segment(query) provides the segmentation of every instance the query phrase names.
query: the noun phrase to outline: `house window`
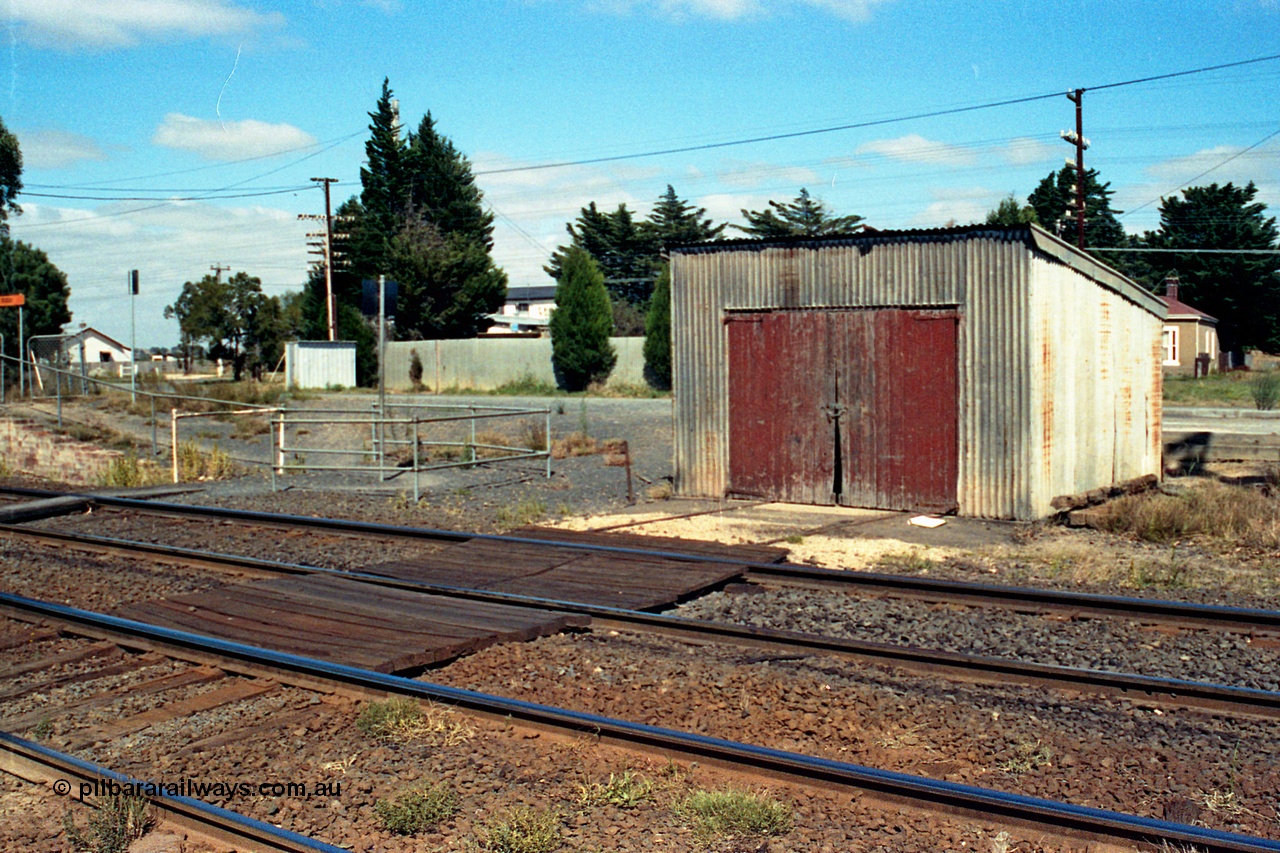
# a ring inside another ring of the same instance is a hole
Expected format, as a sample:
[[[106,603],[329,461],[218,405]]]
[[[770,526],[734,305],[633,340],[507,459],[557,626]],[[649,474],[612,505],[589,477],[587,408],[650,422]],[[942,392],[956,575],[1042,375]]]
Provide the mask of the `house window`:
[[[100,361],[104,363],[112,362],[112,354],[108,351],[100,351],[99,355],[100,357]]]
[[[1165,326],[1163,330],[1162,343],[1164,354],[1163,366],[1178,366],[1180,362],[1178,356],[1178,329],[1173,326]]]
[[[529,303],[525,302],[517,303],[517,312],[527,313],[529,310]]]

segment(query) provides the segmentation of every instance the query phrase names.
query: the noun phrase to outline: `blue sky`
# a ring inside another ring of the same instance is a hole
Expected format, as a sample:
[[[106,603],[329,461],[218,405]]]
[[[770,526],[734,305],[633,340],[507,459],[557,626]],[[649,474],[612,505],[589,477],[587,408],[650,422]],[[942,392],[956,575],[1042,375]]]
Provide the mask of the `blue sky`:
[[[0,116],[23,145],[26,190],[11,233],[44,249],[71,280],[73,319],[127,340],[126,270],[140,269],[143,293],[137,301],[138,345],[173,345],[178,333],[162,308],[216,263],[259,276],[270,294],[299,288],[306,276],[306,232],[319,227],[296,216],[323,212],[322,196],[308,178],[336,177],[335,202],[357,193],[369,112],[387,76],[410,128],[430,109],[440,128],[470,158],[496,214],[495,257],[515,285],[550,283],[540,269],[583,204],[628,205],[643,214],[668,184],[721,220],[740,221],[739,210],[793,198],[803,185],[838,213],[858,213],[877,228],[930,227],[975,221],[1010,191],[1023,197],[1071,152],[1057,132],[1074,126],[1073,105],[1063,96],[997,108],[701,151],[548,169],[502,170],[822,129],[1095,86],[1280,53],[1280,0],[1201,2],[943,2],[939,0],[429,0],[8,0],[9,73]],[[1240,154],[1280,129],[1280,60],[1085,94],[1086,165],[1101,169],[1132,232],[1155,227],[1159,198],[1216,165],[1199,183],[1254,180],[1271,209],[1280,208],[1280,135]]]

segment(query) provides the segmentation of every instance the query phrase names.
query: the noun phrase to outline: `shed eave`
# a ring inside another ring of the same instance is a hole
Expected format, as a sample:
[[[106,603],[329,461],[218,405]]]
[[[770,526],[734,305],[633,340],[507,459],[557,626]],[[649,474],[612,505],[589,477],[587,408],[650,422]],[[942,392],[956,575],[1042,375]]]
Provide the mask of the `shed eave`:
[[[1037,250],[1053,257],[1101,285],[1115,292],[1161,319],[1167,317],[1167,305],[1159,298],[1117,271],[1045,230],[1032,222],[1029,227],[1032,242]]]

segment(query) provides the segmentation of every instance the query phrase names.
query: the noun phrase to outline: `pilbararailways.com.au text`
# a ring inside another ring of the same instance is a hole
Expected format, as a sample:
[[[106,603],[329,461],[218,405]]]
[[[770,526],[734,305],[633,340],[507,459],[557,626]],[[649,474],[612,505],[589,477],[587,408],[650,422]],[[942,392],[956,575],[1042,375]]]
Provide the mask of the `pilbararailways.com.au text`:
[[[86,797],[125,796],[155,797],[159,796],[184,797],[205,800],[224,800],[253,797],[280,797],[299,798],[320,797],[335,798],[341,795],[341,781],[321,781],[310,784],[303,782],[285,782],[207,781],[185,778],[161,782],[137,780],[119,782],[109,779],[99,779],[77,782],[78,798],[83,801]],[[71,794],[72,784],[60,778],[54,785],[55,791],[62,795]]]

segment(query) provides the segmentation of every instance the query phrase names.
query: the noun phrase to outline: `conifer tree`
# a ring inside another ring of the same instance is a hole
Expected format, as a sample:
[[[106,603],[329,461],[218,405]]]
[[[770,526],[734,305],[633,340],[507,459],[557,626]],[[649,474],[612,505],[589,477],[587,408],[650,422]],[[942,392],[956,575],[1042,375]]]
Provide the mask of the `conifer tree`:
[[[645,336],[643,351],[646,379],[656,388],[664,390],[671,388],[672,378],[671,303],[671,277],[669,264],[664,264],[656,283],[646,319]]]
[[[710,240],[720,236],[726,227],[725,223],[714,225],[703,208],[695,208],[689,203],[679,198],[672,185],[668,184],[666,192],[659,198],[648,218],[648,222],[662,247],[678,243],[687,243]]]
[[[409,136],[405,158],[405,169],[409,183],[409,200],[412,210],[446,234],[463,234],[488,250],[492,248],[493,214],[484,210],[482,193],[476,185],[469,160],[457,150],[452,142],[438,132],[430,111],[422,118],[416,133]]]
[[[571,245],[564,253],[561,274],[556,293],[556,305],[549,322],[551,336],[553,364],[564,386],[571,391],[582,390],[593,381],[606,378],[616,362],[616,354],[609,340],[612,324],[611,310],[603,276],[594,260],[584,249]]]
[[[824,203],[811,197],[807,189],[802,188],[794,202],[779,202],[772,200],[768,202],[770,209],[759,211],[741,210],[742,215],[748,222],[747,226],[733,225],[738,229],[752,236],[767,239],[772,238],[798,236],[820,236],[846,234],[854,231],[864,217],[854,215],[836,216],[829,212]]]
[[[1076,232],[1074,206],[1076,202],[1076,195],[1073,189],[1077,180],[1075,167],[1066,166],[1046,176],[1028,197],[1028,204],[1036,211],[1038,224],[1074,244]],[[1085,246],[1116,248],[1127,245],[1127,237],[1115,214],[1122,212],[1111,209],[1110,199],[1113,194],[1109,183],[1099,182],[1097,169],[1086,169],[1084,187],[1086,213]],[[1114,253],[1108,253],[1104,261],[1115,262]]]

